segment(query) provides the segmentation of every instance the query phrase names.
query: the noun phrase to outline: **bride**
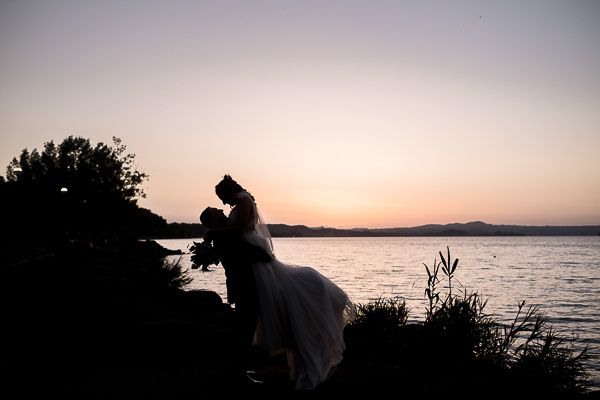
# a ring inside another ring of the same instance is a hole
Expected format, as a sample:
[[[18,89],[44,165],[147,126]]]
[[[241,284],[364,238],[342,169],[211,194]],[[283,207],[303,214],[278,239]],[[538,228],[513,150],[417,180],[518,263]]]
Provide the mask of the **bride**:
[[[281,262],[274,256],[272,243],[268,229],[260,216],[253,196],[227,174],[215,187],[216,194],[224,203],[233,207],[229,215],[229,226],[242,230],[244,239],[268,251],[273,256],[270,262],[253,262],[253,270],[259,305],[259,316],[254,337],[254,344],[261,346],[271,355],[286,353],[288,362],[290,378],[295,382],[295,388],[299,390],[311,390],[329,377],[336,365],[340,363],[345,346],[343,335],[344,326],[354,318],[354,307],[347,294],[330,280],[311,267],[290,265]]]

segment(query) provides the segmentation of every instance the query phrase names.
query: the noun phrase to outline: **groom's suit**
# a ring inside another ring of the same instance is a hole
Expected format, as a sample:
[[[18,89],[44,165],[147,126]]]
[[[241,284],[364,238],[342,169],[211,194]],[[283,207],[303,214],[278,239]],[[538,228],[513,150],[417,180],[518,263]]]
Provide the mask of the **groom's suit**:
[[[244,240],[240,232],[232,231],[222,231],[214,230],[211,235],[213,246],[225,270],[228,303],[235,303],[236,332],[238,336],[239,354],[242,356],[240,362],[244,363],[247,361],[258,319],[258,299],[252,264],[256,262],[271,262],[271,256],[263,249]]]

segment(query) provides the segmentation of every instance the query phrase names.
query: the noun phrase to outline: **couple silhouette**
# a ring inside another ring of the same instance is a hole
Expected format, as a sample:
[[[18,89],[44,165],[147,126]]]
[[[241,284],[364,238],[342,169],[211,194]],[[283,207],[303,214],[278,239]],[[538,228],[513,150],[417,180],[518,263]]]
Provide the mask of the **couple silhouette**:
[[[268,228],[260,216],[254,197],[228,174],[215,186],[215,192],[222,202],[232,207],[228,216],[220,209],[209,207],[200,214],[200,221],[208,229],[204,241],[210,243],[225,270],[228,302],[235,305],[236,346],[239,354],[238,369],[244,376],[253,346],[259,346],[270,355],[286,354],[290,377],[296,390],[312,390],[328,378],[341,360],[345,347],[343,335],[344,328],[354,317],[354,307],[347,294],[330,280],[311,267],[285,264],[276,258]]]

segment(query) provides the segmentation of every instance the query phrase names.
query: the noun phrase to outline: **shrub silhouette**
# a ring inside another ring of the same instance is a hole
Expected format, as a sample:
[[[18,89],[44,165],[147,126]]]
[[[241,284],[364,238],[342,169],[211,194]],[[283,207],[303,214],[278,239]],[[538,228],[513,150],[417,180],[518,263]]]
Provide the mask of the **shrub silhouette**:
[[[424,293],[428,301],[425,320],[417,324],[406,324],[408,313],[405,302],[399,298],[387,299],[380,298],[366,304],[358,304],[357,319],[346,328],[347,348],[345,356],[346,374],[356,375],[347,379],[360,386],[359,382],[368,382],[371,387],[394,389],[401,385],[408,391],[436,395],[479,395],[481,391],[493,389],[497,395],[541,395],[572,396],[584,392],[589,384],[584,362],[589,358],[588,347],[578,352],[574,350],[573,341],[556,332],[549,324],[537,305],[526,308],[524,300],[519,304],[514,320],[508,325],[502,324],[485,312],[486,303],[477,292],[453,289],[453,277],[459,266],[458,259],[452,260],[449,247],[446,256],[439,252],[440,262],[435,258],[432,265],[425,265],[428,278]],[[445,293],[440,291],[440,270],[445,275],[441,278],[447,282]]]

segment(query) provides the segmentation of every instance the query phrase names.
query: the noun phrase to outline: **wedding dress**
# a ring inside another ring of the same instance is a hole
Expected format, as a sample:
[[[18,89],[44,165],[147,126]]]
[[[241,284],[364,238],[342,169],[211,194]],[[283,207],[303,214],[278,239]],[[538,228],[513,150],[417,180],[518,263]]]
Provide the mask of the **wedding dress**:
[[[254,344],[261,346],[272,355],[286,352],[290,373],[290,377],[295,383],[295,388],[299,390],[312,389],[329,377],[335,366],[340,363],[345,346],[343,332],[345,325],[354,318],[354,307],[347,294],[330,280],[311,267],[290,265],[277,260],[273,253],[273,249],[268,227],[264,224],[250,193],[240,192],[238,196],[246,197],[243,201],[251,200],[252,210],[244,236],[247,241],[263,248],[273,255],[273,260],[267,263],[253,263],[253,269],[259,304],[259,318],[254,338]],[[237,223],[238,214],[235,207],[229,217],[232,223]]]

